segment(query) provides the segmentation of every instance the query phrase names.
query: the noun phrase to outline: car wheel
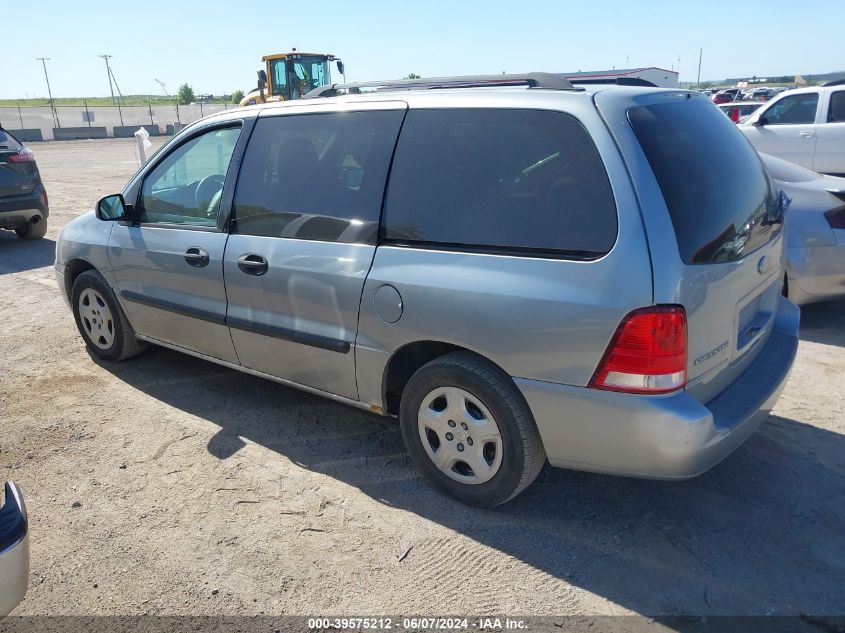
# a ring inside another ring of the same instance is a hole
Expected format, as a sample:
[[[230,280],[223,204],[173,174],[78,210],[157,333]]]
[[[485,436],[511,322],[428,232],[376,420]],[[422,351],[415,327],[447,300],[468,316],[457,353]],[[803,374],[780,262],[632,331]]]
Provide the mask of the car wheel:
[[[539,434],[528,405],[510,377],[491,363],[469,352],[454,352],[431,361],[413,375],[403,392],[400,408],[400,426],[408,452],[422,474],[435,486],[461,501],[474,506],[493,507],[514,498],[535,479],[544,465],[546,457]]]
[[[120,361],[140,354],[146,347],[146,343],[138,340],[124,313],[107,283],[99,273],[93,270],[84,272],[77,277],[73,285],[71,296],[73,312],[77,326],[90,352],[99,358],[110,361]]]
[[[47,219],[40,216],[35,216],[25,225],[14,230],[18,236],[18,237],[24,240],[31,240],[43,238],[45,236],[47,229]]]

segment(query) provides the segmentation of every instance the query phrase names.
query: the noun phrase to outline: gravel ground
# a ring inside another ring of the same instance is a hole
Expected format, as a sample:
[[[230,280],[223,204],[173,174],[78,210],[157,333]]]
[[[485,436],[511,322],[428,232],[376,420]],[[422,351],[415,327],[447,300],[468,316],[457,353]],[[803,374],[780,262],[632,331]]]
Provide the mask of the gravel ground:
[[[737,452],[706,475],[685,483],[660,483],[546,469],[530,490],[496,512],[469,509],[430,490],[409,465],[396,423],[158,347],[124,364],[100,364],[88,355],[56,287],[52,270],[56,235],[65,222],[90,209],[99,196],[118,191],[138,165],[132,139],[33,144],[53,210],[47,239],[27,244],[0,230],[0,478],[14,478],[24,489],[31,515],[32,561],[29,593],[16,614],[502,614],[766,614],[845,613],[845,421],[842,380],[845,370],[845,301],[809,307],[804,310],[799,356],[785,393],[768,422]]]

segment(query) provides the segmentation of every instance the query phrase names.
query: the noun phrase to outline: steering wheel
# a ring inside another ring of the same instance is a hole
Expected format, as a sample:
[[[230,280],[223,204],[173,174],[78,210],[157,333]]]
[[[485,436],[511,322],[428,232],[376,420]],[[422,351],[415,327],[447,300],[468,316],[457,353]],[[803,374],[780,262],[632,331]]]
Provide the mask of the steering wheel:
[[[212,174],[202,179],[198,184],[195,190],[195,202],[197,210],[204,215],[208,215],[210,204],[217,194],[222,191],[224,180],[224,176],[217,174]]]

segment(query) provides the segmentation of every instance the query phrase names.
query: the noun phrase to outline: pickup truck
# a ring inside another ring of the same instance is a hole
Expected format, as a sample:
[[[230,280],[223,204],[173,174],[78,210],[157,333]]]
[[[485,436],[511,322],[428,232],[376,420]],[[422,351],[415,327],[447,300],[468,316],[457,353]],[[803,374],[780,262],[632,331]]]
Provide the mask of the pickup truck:
[[[784,92],[766,103],[743,123],[737,127],[749,140],[758,152],[770,154],[819,173],[845,176],[845,79],[814,87],[797,89]]]
[[[0,616],[7,615],[23,598],[27,590],[29,570],[28,518],[22,495],[16,485],[8,481],[5,485],[5,501],[0,508]]]

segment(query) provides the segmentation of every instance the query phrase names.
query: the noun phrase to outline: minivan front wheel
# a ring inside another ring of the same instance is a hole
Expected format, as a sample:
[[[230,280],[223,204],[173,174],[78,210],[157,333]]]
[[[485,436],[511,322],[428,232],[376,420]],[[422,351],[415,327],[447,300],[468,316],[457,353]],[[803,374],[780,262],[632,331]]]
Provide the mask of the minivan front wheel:
[[[126,317],[107,283],[98,272],[91,270],[79,275],[74,282],[71,295],[71,301],[76,324],[90,352],[99,358],[110,361],[120,361],[141,353],[146,347],[145,343],[137,339]]]
[[[469,352],[454,352],[431,361],[413,375],[403,393],[400,408],[400,424],[407,449],[421,473],[438,488],[467,504],[484,507],[496,506],[516,496],[536,478],[545,461],[545,455],[536,425],[527,404],[509,376],[496,366]]]

